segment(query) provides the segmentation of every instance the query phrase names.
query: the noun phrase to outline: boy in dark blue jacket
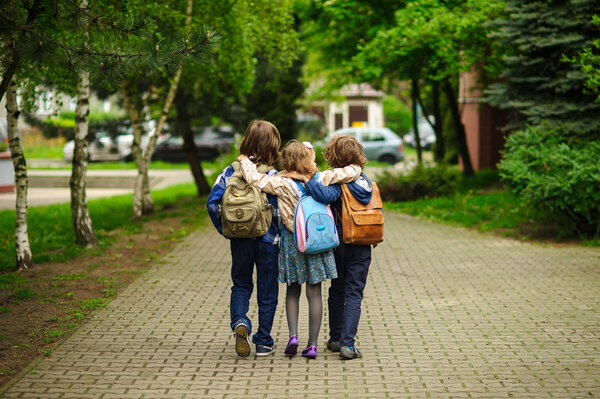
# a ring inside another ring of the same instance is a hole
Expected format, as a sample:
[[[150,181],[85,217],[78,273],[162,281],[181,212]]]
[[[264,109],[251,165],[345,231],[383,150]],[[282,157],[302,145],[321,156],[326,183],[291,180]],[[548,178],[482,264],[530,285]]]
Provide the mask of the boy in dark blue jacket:
[[[350,359],[363,357],[360,352],[355,346],[355,340],[361,312],[361,305],[368,272],[371,262],[371,245],[356,245],[343,243],[341,219],[342,209],[341,188],[339,184],[328,186],[323,185],[319,180],[317,175],[306,184],[307,190],[317,201],[332,205],[338,232],[340,236],[340,244],[334,251],[338,279],[333,279],[329,292],[328,305],[330,336],[327,348],[335,352],[340,352],[339,356],[343,359]],[[362,150],[362,146],[353,136],[339,135],[332,139],[326,149],[325,159],[330,167],[335,168],[343,167],[353,164],[363,167],[367,160]],[[365,174],[361,173],[360,179],[348,184],[351,194],[360,202],[366,204],[371,200],[372,192],[372,184]]]
[[[232,262],[231,274],[232,284],[230,302],[230,325],[235,335],[235,348],[238,355],[244,357],[250,354],[249,336],[252,331],[252,324],[247,315],[250,299],[253,289],[253,271],[256,264],[257,278],[257,293],[259,324],[257,331],[252,337],[252,341],[256,346],[256,356],[266,356],[272,354],[274,342],[271,332],[278,300],[278,260],[281,220],[276,196],[268,195],[268,200],[272,207],[273,216],[271,224],[265,236],[254,238],[230,238]],[[253,158],[257,165],[273,165],[279,157],[280,135],[276,127],[269,122],[260,120],[251,122],[240,145],[240,153]],[[233,165],[229,165],[218,177],[207,200],[207,209],[214,226],[222,233],[221,217],[219,209],[226,186],[234,171]],[[272,168],[267,174],[274,175],[278,172]]]

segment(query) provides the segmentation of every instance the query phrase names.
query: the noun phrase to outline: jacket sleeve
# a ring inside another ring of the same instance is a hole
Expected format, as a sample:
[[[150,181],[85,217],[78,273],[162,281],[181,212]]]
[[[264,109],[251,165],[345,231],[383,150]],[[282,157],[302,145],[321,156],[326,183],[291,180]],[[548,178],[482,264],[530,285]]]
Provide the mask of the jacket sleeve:
[[[247,183],[252,185],[269,194],[278,195],[284,194],[287,183],[279,175],[272,176],[258,172],[255,164],[251,160],[245,159],[240,162],[240,169]]]
[[[343,168],[328,169],[320,173],[318,179],[323,185],[327,186],[331,184],[342,183],[347,183],[352,182],[358,179],[361,175],[362,169],[357,165],[349,165]]]
[[[339,184],[327,186],[323,184],[319,181],[318,176],[309,180],[306,184],[306,188],[309,194],[316,200],[320,202],[325,204],[329,204],[334,202],[341,197],[341,188]]]
[[[220,214],[219,209],[225,189],[226,183],[226,168],[217,178],[210,193],[206,204],[207,210],[213,224],[220,234],[222,232],[222,226]]]

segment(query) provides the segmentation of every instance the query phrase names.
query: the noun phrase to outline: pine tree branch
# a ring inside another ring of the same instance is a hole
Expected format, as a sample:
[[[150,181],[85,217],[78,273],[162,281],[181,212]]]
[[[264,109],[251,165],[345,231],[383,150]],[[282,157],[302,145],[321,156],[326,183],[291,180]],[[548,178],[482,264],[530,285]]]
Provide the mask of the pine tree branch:
[[[98,15],[91,13],[89,6],[82,6],[75,0],[66,0],[66,3],[72,6],[76,10],[77,14],[84,15],[90,22],[86,25],[93,24],[100,27],[103,26],[125,34],[132,34],[137,32],[149,24],[146,19],[136,21],[130,26],[122,25],[118,23],[102,17]]]

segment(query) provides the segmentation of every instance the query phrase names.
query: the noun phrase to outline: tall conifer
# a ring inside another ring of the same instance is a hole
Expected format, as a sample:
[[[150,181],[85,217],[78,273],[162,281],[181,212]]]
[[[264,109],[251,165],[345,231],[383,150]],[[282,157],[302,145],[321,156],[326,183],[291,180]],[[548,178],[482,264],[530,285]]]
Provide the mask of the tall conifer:
[[[512,0],[507,2],[508,18],[494,22],[500,29],[492,36],[513,50],[505,59],[507,66],[502,75],[502,81],[492,86],[489,92],[491,102],[512,112],[509,128],[513,130],[520,129],[527,125],[538,125],[544,120],[553,125],[561,124],[563,132],[570,136],[590,136],[600,131],[600,104],[595,102],[593,96],[585,93],[584,87],[587,78],[580,65],[565,60],[569,58],[574,58],[585,48],[590,47],[599,33],[598,26],[593,24],[592,15],[600,10],[600,0]]]

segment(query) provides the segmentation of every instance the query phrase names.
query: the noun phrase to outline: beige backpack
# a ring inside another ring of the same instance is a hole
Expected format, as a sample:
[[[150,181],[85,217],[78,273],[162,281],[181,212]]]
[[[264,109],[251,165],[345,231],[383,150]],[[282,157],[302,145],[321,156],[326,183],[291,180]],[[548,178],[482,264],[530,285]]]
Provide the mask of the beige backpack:
[[[227,184],[222,199],[221,208],[222,232],[225,237],[236,238],[245,238],[260,237],[267,233],[272,220],[272,207],[269,203],[266,194],[256,187],[248,184],[245,180],[240,169],[240,165],[237,161],[232,164],[234,171]],[[273,168],[269,166],[261,165],[256,169],[261,173],[265,173]]]

